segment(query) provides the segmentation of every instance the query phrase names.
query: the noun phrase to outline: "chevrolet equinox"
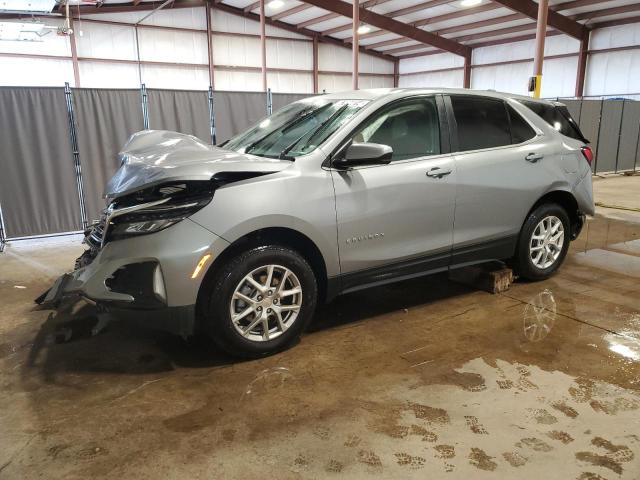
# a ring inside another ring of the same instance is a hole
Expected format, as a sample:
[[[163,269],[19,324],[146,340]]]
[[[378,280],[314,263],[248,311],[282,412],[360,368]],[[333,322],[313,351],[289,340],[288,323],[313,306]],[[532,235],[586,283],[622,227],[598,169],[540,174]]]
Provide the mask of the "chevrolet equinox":
[[[317,96],[294,102],[219,146],[210,146],[192,136],[166,131],[143,131],[132,135],[121,153],[121,166],[105,188],[106,210],[85,233],[86,251],[76,262],[74,271],[60,277],[38,302],[56,306],[64,296],[81,295],[97,303],[103,310],[150,310],[158,324],[168,319],[176,332],[186,336],[202,330],[220,347],[236,356],[257,357],[281,350],[298,338],[312,318],[317,304],[343,293],[492,260],[505,260],[523,279],[542,280],[553,274],[564,261],[570,241],[579,234],[586,214],[594,215],[591,174],[592,151],[566,107],[560,103],[487,91],[444,89],[376,89]]]

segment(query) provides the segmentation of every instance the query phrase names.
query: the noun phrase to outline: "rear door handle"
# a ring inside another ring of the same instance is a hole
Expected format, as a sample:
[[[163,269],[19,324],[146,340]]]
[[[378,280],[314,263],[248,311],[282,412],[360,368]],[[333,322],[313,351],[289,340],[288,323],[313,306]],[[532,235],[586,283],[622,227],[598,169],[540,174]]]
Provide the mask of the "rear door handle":
[[[534,153],[529,153],[525,158],[528,162],[535,163],[542,159],[544,156],[545,155]]]
[[[439,178],[438,179],[450,174],[453,171],[449,169],[443,169],[439,167],[434,167],[429,170],[425,174],[429,177],[435,178]]]

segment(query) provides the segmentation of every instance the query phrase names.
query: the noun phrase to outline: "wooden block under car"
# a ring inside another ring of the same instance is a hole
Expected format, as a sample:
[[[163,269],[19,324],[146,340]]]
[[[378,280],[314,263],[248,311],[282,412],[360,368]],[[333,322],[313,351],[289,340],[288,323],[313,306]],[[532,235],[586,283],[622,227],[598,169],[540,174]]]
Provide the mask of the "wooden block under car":
[[[449,272],[449,280],[495,294],[508,290],[514,279],[513,271],[501,263],[494,262],[485,264],[458,268]]]

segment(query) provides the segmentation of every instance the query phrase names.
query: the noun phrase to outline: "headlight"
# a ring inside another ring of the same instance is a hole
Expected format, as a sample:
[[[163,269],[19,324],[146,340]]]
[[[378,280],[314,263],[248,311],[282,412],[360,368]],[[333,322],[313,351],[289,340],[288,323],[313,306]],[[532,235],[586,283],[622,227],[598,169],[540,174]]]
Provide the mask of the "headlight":
[[[205,206],[211,201],[216,185],[209,181],[194,181],[165,184],[143,190],[119,199],[111,205],[107,211],[108,224],[107,229],[107,240],[115,240],[158,232],[175,224],[191,215]]]

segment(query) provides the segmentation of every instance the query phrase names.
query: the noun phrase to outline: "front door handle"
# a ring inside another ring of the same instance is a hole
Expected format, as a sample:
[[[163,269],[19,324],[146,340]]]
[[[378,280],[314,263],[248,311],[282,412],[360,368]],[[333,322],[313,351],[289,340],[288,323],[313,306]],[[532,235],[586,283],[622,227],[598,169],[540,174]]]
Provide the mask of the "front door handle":
[[[453,171],[449,169],[443,169],[439,167],[434,167],[429,170],[425,173],[428,177],[437,178],[442,178],[447,175],[448,175]]]
[[[534,153],[529,153],[525,158],[528,162],[535,163],[542,159],[543,157],[543,155],[542,154]]]

